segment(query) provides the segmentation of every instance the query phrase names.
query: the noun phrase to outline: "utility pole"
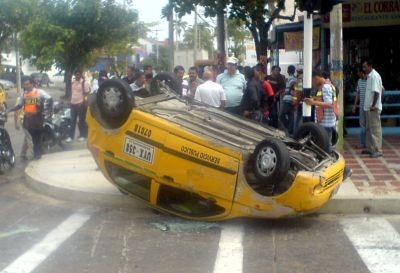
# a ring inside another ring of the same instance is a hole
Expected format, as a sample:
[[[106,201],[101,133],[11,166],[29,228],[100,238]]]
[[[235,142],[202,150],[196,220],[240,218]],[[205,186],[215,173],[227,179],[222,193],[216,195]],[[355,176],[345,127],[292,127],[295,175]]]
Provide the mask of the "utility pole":
[[[305,97],[310,97],[312,86],[312,81],[311,83],[312,75],[312,51],[313,45],[312,47],[313,24],[313,16],[312,12],[308,11],[304,11],[304,36],[303,47],[304,63],[303,89]],[[307,105],[308,104],[303,103],[303,119],[311,119],[311,106]]]
[[[153,30],[155,31],[156,35],[155,37],[156,41],[156,64],[158,67],[159,61],[159,46],[158,35],[158,31],[161,31],[158,29]]]
[[[197,56],[198,42],[198,31],[197,14],[197,6],[195,6],[194,11],[194,16],[195,14],[194,21],[194,44],[193,59],[193,63],[197,60]]]
[[[169,71],[172,72],[174,68],[174,38],[173,19],[173,0],[169,0]]]
[[[228,17],[224,16],[224,32],[225,46],[224,50],[225,50],[226,55],[229,55],[229,52],[230,42],[228,38],[228,27],[227,18]],[[238,57],[237,55],[236,57]]]
[[[343,150],[343,85],[343,41],[342,18],[342,4],[336,4],[333,8],[330,14],[330,53],[331,55],[330,72],[331,79],[335,84],[339,90],[339,94],[337,99],[337,103],[339,107],[339,116],[338,133],[339,137],[337,145],[336,145],[339,150]]]
[[[21,92],[21,72],[20,61],[19,50],[18,39],[18,35],[16,32],[14,35],[15,39],[15,43],[16,61],[16,74],[17,72],[16,78],[17,90],[17,94],[20,94]]]
[[[225,66],[226,59],[225,40],[225,8],[224,4],[222,0],[217,0],[217,12],[216,10],[217,16],[217,59],[218,73],[223,71],[223,70]]]

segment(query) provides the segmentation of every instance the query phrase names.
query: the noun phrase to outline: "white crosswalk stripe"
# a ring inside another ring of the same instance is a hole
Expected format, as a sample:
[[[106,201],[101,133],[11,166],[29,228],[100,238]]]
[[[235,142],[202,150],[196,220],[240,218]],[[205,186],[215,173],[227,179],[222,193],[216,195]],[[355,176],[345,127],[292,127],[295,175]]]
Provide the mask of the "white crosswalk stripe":
[[[90,219],[91,215],[81,212],[77,212],[69,217],[49,233],[45,237],[45,238],[35,245],[29,250],[22,255],[13,262],[6,268],[1,271],[1,273],[29,273],[33,271],[39,265],[53,252],[65,241],[72,235]]]
[[[214,273],[224,273],[228,272],[233,273],[241,273],[243,266],[243,247],[242,243],[243,237],[243,228],[240,226],[226,225],[222,228],[221,232],[218,250],[214,268]]]
[[[382,218],[369,218],[364,217],[360,218],[344,219],[340,221],[346,234],[352,243],[371,273],[396,273],[400,272],[400,235],[386,219]]]

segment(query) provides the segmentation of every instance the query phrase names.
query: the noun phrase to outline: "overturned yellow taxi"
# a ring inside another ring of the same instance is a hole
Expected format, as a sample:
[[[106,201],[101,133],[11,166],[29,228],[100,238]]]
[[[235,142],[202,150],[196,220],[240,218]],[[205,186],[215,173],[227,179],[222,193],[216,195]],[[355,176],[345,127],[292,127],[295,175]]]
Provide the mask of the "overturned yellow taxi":
[[[189,104],[180,97],[179,93],[173,92],[170,87],[179,88],[171,77],[162,74],[154,79],[159,86],[142,99],[134,98],[129,86],[121,80],[111,80],[104,82],[97,94],[90,99],[90,110],[87,115],[87,122],[89,127],[88,146],[99,167],[108,180],[123,192],[145,201],[153,208],[189,219],[206,220],[221,220],[238,217],[278,218],[315,212],[329,200],[345,178],[344,173],[345,161],[338,152],[329,152],[329,142],[323,129],[313,123],[305,123],[299,128],[294,138],[288,138],[284,132],[267,127],[217,109],[195,103]]]

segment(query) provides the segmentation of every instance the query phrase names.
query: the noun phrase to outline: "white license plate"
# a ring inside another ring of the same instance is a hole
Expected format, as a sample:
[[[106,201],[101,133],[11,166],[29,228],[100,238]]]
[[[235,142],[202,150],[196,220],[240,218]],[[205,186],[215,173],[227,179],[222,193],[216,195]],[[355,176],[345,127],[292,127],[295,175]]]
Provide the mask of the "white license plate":
[[[154,154],[154,147],[152,146],[137,140],[129,137],[125,137],[124,148],[123,146],[124,153],[125,153],[140,160],[144,161],[150,164],[154,163],[153,162]]]

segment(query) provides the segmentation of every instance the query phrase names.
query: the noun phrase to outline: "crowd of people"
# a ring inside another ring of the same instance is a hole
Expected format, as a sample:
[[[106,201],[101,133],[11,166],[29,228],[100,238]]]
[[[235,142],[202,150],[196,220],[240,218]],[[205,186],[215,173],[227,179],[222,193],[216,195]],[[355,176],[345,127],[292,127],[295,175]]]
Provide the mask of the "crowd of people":
[[[312,92],[307,98],[303,93],[303,67],[290,65],[287,70],[287,77],[281,74],[280,66],[272,66],[270,75],[263,64],[258,64],[253,67],[238,67],[238,59],[230,56],[227,60],[226,68],[223,72],[217,75],[216,70],[211,67],[206,67],[201,80],[198,76],[198,71],[196,67],[190,67],[188,79],[184,78],[185,72],[183,66],[176,66],[174,73],[182,82],[182,96],[190,102],[194,100],[214,107],[218,107],[224,110],[285,131],[290,135],[294,134],[303,122],[311,121],[320,124],[325,130],[331,142],[331,148],[333,149],[337,139],[336,127],[339,114],[337,99],[339,90],[329,78],[329,73],[316,69],[312,71]],[[380,116],[382,109],[381,97],[384,90],[380,76],[373,68],[370,60],[364,60],[359,70],[360,78],[357,89],[357,96],[355,104],[359,103],[360,115],[360,146],[364,149],[361,153],[368,154],[372,157],[382,157],[382,134]],[[311,117],[303,117],[303,104],[311,106],[312,111]]]
[[[199,76],[198,67],[189,67],[188,79],[184,78],[185,72],[183,66],[176,66],[174,70],[176,77],[182,81],[182,96],[190,102],[194,100],[214,107],[218,107],[230,113],[242,116],[267,125],[287,131],[291,135],[300,124],[302,112],[301,110],[302,100],[302,84],[303,72],[302,67],[289,66],[288,71],[289,76],[287,79],[281,74],[281,70],[279,66],[273,66],[269,75],[265,66],[261,64],[251,67],[250,66],[242,67],[238,66],[239,60],[234,57],[228,57],[226,65],[226,69],[219,75],[213,67],[205,67],[202,80]]]
[[[200,76],[197,67],[190,67],[186,77],[184,67],[177,65],[173,72],[182,85],[182,96],[188,103],[197,102],[222,109],[226,111],[278,129],[285,130],[289,135],[293,135],[302,123],[311,120],[303,118],[303,104],[313,106],[312,120],[324,127],[331,141],[335,136],[338,113],[337,100],[337,88],[330,80],[328,74],[318,70],[314,70],[312,76],[313,93],[308,97],[303,96],[303,67],[290,65],[287,70],[287,77],[281,74],[280,66],[272,66],[270,75],[263,63],[252,67],[240,67],[238,58],[228,57],[225,71],[218,74],[215,68],[211,66],[205,67]],[[357,95],[354,104],[353,113],[359,105],[360,125],[360,148],[363,148],[362,153],[368,154],[372,157],[382,157],[382,134],[380,116],[382,109],[381,97],[383,90],[382,81],[377,71],[373,69],[371,61],[365,60],[359,68],[358,75]],[[33,159],[41,159],[42,152],[40,135],[43,127],[43,114],[45,101],[52,101],[51,96],[36,84],[34,77],[23,78],[23,87],[24,91],[17,101],[16,105],[6,111],[15,113],[16,129],[23,127],[25,134],[24,144],[21,153],[22,158],[28,158],[29,150],[33,150]],[[104,81],[108,79],[107,71],[100,71],[98,77],[89,82],[84,78],[82,69],[75,69],[72,81],[70,104],[72,125],[69,136],[64,142],[72,142],[75,137],[75,128],[77,124],[79,130],[78,141],[85,141],[87,137],[87,126],[85,120],[87,108],[87,94],[96,92]],[[129,66],[125,75],[122,79],[130,86],[134,96],[146,97],[151,95],[150,86],[153,75],[153,68],[149,65],[145,65],[142,71]]]

